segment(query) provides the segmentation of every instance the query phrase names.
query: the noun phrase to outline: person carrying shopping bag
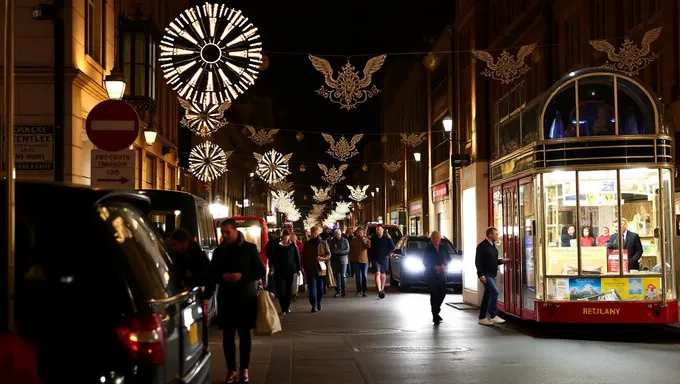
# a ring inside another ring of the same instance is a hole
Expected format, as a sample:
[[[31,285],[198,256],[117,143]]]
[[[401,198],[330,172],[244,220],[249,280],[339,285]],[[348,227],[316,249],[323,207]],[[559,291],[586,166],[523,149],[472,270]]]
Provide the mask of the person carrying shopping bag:
[[[365,236],[364,228],[358,227],[355,232],[355,236],[350,243],[350,260],[354,273],[357,291],[356,296],[367,297],[368,279],[368,264],[369,262],[368,253],[371,246],[371,240]]]
[[[291,240],[291,235],[289,229],[283,229],[281,236],[281,240],[276,246],[273,251],[271,261],[274,272],[275,288],[280,305],[282,316],[290,313],[290,306],[293,294],[292,292],[294,277],[301,269],[300,262],[300,258],[297,246]]]
[[[302,261],[302,266],[307,277],[309,292],[309,301],[312,307],[312,313],[322,310],[321,304],[324,291],[325,280],[328,269],[326,263],[330,258],[330,250],[327,243],[319,238],[320,228],[314,226],[311,230],[311,238],[305,244],[303,248]]]

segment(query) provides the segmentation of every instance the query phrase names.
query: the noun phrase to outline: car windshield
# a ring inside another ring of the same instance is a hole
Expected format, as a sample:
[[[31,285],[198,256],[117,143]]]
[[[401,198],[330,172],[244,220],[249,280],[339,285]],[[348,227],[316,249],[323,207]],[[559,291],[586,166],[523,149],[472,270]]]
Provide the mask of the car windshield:
[[[406,248],[407,252],[411,252],[418,251],[422,252],[432,241],[428,238],[414,238],[408,240]],[[456,254],[457,250],[453,246],[447,239],[442,239],[442,240],[440,245],[444,247],[450,254]]]

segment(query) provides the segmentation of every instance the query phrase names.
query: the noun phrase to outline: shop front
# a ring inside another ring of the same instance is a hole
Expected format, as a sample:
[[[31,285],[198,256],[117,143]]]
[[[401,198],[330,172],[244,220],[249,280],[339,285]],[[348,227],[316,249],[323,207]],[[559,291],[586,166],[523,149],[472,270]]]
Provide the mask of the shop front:
[[[500,232],[499,249],[503,256],[512,260],[499,273],[499,307],[507,314],[545,322],[674,323],[678,317],[673,254],[676,231],[673,192],[674,165],[672,151],[673,139],[668,133],[658,98],[632,78],[598,68],[582,70],[561,80],[548,93],[546,98],[521,109],[496,126],[496,142],[516,149],[492,163],[490,172],[492,189],[490,204],[492,223]],[[504,149],[496,147],[497,153],[503,153]]]
[[[433,228],[441,233],[441,235],[452,239],[451,218],[451,200],[448,180],[446,182],[438,184],[432,187],[432,200],[434,208],[432,212],[434,217],[434,224]]]
[[[399,210],[391,210],[389,214],[389,224],[396,225],[398,226],[399,224]]]
[[[423,235],[422,214],[422,200],[418,199],[413,201],[409,203],[409,228],[408,235]]]

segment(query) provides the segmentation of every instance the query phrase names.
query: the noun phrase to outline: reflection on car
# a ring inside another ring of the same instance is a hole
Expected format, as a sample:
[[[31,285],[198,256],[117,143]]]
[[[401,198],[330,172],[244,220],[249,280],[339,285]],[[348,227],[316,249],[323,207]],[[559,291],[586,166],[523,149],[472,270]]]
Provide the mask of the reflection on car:
[[[390,258],[390,282],[392,286],[398,286],[403,290],[407,290],[414,285],[426,285],[427,283],[424,276],[425,268],[423,261],[424,251],[431,242],[430,236],[405,236],[396,244],[395,249]],[[440,246],[444,247],[448,250],[451,257],[451,261],[447,267],[447,286],[457,291],[462,291],[462,252],[456,249],[448,239],[442,238]]]

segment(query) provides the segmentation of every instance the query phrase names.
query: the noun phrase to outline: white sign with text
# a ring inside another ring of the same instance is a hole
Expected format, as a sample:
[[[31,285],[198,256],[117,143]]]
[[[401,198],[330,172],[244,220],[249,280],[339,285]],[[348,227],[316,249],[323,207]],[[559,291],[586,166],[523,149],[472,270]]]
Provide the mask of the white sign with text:
[[[124,150],[115,152],[111,152],[99,149],[93,149],[91,155],[91,186],[96,187],[110,189],[126,189],[133,190],[135,186],[135,165],[136,159],[134,150]]]

